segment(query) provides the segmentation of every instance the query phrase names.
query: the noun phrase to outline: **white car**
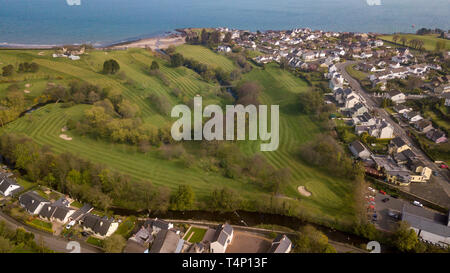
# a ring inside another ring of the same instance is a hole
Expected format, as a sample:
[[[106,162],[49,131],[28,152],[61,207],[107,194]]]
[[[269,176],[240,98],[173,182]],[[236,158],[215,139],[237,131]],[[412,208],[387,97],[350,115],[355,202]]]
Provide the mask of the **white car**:
[[[413,205],[420,207],[423,207],[423,203],[422,205],[421,203],[417,201],[413,201]]]
[[[70,222],[69,223],[66,227],[66,229],[68,229],[72,228],[75,224],[76,223],[74,220]]]

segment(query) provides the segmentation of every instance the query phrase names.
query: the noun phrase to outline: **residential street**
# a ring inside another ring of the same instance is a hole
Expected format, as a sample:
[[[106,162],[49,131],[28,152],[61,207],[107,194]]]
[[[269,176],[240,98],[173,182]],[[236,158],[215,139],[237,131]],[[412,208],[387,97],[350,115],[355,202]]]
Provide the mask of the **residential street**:
[[[23,227],[27,231],[32,233],[35,235],[35,239],[38,244],[44,244],[48,248],[57,252],[64,253],[68,253],[72,250],[67,250],[66,248],[69,241],[60,237],[58,237],[22,224],[16,220],[7,215],[0,210],[0,220],[5,221],[7,225],[11,228],[16,229],[19,227]],[[89,245],[83,242],[79,242],[81,247],[81,253],[101,253],[102,251],[98,248]]]
[[[374,111],[375,113],[388,122],[394,127],[394,134],[400,137],[410,146],[412,150],[418,157],[421,160],[430,168],[434,171],[440,172],[439,178],[433,175],[431,180],[425,184],[413,183],[410,186],[401,188],[404,190],[445,207],[450,208],[450,184],[447,179],[447,171],[442,171],[432,160],[428,158],[420,148],[416,147],[411,139],[407,134],[406,130],[404,129],[390,117],[389,113],[385,109],[379,108],[376,103],[369,94],[365,92],[357,80],[351,77],[347,72],[345,68],[356,63],[355,61],[349,61],[336,65],[338,70],[349,84],[352,89],[364,99],[369,109]]]

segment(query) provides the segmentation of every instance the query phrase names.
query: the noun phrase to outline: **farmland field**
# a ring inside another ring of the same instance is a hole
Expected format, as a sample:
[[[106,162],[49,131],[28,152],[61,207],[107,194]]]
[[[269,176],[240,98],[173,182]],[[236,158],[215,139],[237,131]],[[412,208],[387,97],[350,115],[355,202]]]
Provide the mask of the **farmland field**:
[[[92,106],[83,104],[67,107],[60,103],[54,103],[45,106],[10,123],[0,131],[21,133],[30,137],[40,145],[48,145],[56,153],[69,152],[97,163],[104,164],[112,169],[128,175],[134,180],[144,183],[149,182],[157,186],[166,186],[173,190],[177,189],[179,185],[190,185],[196,194],[197,200],[202,201],[209,197],[213,188],[226,187],[236,190],[244,200],[252,201],[264,198],[271,198],[269,194],[246,178],[230,179],[217,172],[204,169],[200,158],[193,166],[188,168],[176,160],[167,160],[160,157],[158,148],[153,148],[146,154],[139,152],[137,147],[126,144],[114,144],[104,140],[78,135],[73,132],[66,132],[73,140],[65,140],[60,137],[61,131],[69,119],[77,120]],[[119,90],[125,98],[139,106],[143,121],[157,127],[170,125],[172,120],[158,113],[147,99],[150,94],[156,94],[167,97],[172,106],[181,102],[169,93],[174,88],[180,89],[183,95],[191,98],[197,94],[203,95],[203,103],[220,103],[220,98],[215,93],[218,88],[217,84],[205,82],[196,72],[183,67],[173,68],[165,61],[156,57],[147,50],[133,50],[124,51],[91,51],[79,61],[71,61],[67,59],[53,59],[49,55],[41,56],[35,51],[0,51],[0,59],[17,61],[30,60],[39,64],[41,69],[33,85],[39,94],[49,81],[46,76],[47,72],[58,75],[58,83],[65,84],[74,79],[78,79],[113,90]],[[280,145],[278,151],[262,153],[275,168],[288,168],[293,176],[278,197],[290,202],[315,219],[320,222],[349,224],[353,217],[353,202],[351,181],[339,178],[304,163],[296,152],[300,145],[315,139],[321,132],[320,127],[309,116],[301,114],[299,110],[298,97],[310,88],[307,83],[275,65],[268,65],[263,69],[255,67],[251,72],[243,75],[242,81],[256,81],[264,88],[260,98],[263,104],[280,106]],[[183,45],[176,49],[187,57],[230,71],[234,69],[233,61],[201,46]],[[104,61],[113,58],[120,63],[122,75],[111,76],[100,73]],[[260,143],[256,141],[241,141],[236,144],[247,155],[259,154]],[[167,78],[168,84],[146,72],[154,59],[159,63],[161,73]],[[297,190],[299,185],[306,186],[311,193],[311,197],[302,197]],[[197,151],[196,143],[185,144],[187,150],[195,156]],[[19,84],[24,84],[26,79],[18,79]]]
[[[446,50],[450,50],[450,43],[448,40],[442,39],[437,37],[437,35],[424,35],[404,34],[398,34],[399,38],[400,37],[398,41],[397,40],[397,44],[401,44],[400,39],[401,37],[405,37],[409,41],[413,39],[418,39],[423,41],[424,43],[424,48],[429,51],[431,51],[435,50],[436,42],[439,41],[445,41],[446,43]],[[379,38],[385,40],[392,42],[393,42],[393,39],[394,35],[388,35],[384,36],[380,36]]]

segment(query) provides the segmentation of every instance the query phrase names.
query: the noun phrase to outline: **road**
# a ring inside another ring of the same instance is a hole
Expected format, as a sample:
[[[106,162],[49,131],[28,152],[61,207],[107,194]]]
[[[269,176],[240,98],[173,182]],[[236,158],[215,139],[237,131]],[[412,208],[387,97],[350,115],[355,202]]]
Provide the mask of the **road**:
[[[11,217],[0,211],[0,220],[5,221],[8,226],[13,229],[18,229],[16,228],[23,227],[27,231],[34,234],[36,243],[41,244],[50,249],[60,253],[68,253],[72,251],[66,248],[69,241],[63,238],[55,236],[45,232],[22,224],[16,220]],[[81,253],[100,253],[102,252],[99,248],[89,245],[84,242],[79,242],[81,247]]]
[[[390,115],[385,109],[378,107],[378,104],[373,100],[372,96],[363,89],[357,80],[350,76],[345,69],[345,67],[358,63],[354,61],[349,61],[336,65],[338,70],[349,84],[352,89],[364,99],[368,108],[376,113],[380,118],[384,119],[394,127],[394,134],[400,137],[410,146],[412,150],[425,165],[435,171],[439,172],[439,177],[433,176],[432,179],[447,196],[441,194],[440,199],[435,201],[435,202],[448,208],[450,205],[450,182],[446,179],[447,174],[442,171],[421,149],[417,147],[407,133],[406,130],[393,120]],[[433,201],[434,193],[429,193],[428,196],[423,198]],[[421,196],[414,192],[414,187],[413,183],[410,187],[411,192],[419,196]]]

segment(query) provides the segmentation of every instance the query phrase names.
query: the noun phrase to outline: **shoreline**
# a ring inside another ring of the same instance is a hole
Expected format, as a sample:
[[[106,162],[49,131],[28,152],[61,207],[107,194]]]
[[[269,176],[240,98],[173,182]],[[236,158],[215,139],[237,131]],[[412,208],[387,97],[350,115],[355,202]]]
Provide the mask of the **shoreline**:
[[[185,28],[178,28],[171,31],[166,31],[163,33],[152,35],[142,35],[141,37],[127,38],[115,42],[111,42],[103,44],[95,43],[91,45],[96,49],[113,49],[136,48],[148,48],[155,50],[165,49],[171,45],[179,45],[185,43],[185,39],[187,35],[187,31],[198,28],[187,27]],[[91,43],[70,43],[48,44],[25,44],[4,42],[0,44],[0,50],[8,49],[13,50],[27,49],[28,50],[50,50],[56,47],[69,46],[79,46],[85,44],[89,44]],[[381,35],[393,35],[394,33],[375,33]],[[400,32],[397,34],[414,34],[416,33]],[[374,33],[376,32],[359,32],[362,33]],[[209,27],[203,27],[206,29]],[[270,31],[269,29],[264,31]]]

